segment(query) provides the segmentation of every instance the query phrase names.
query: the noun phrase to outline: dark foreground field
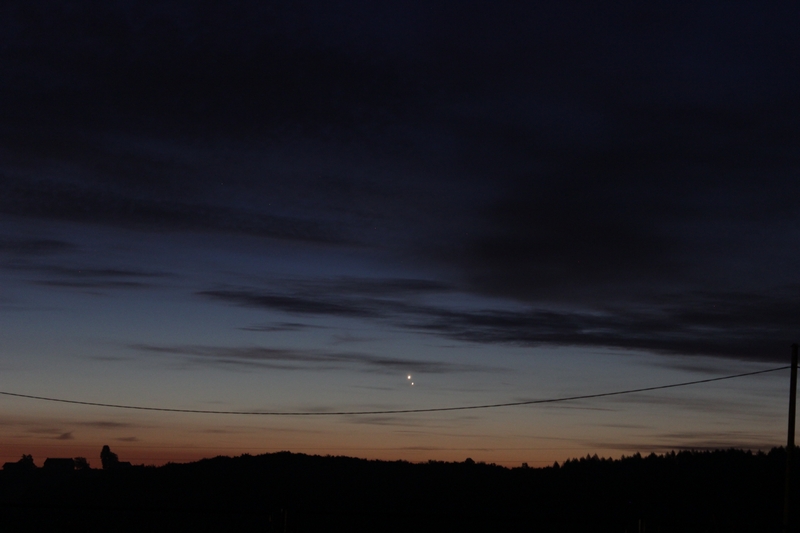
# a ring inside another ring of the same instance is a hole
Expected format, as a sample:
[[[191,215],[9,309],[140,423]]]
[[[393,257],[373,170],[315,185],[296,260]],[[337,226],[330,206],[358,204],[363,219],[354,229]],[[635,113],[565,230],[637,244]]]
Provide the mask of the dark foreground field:
[[[587,458],[570,461],[558,468],[508,468],[471,462],[417,464],[302,455],[285,452],[258,456],[219,457],[188,464],[171,464],[161,467],[135,467],[104,470],[0,472],[0,531],[217,531],[300,532],[344,531],[409,532],[429,531],[566,532],[780,532],[783,503],[785,452],[779,448],[765,454],[732,450],[629,457],[617,461]],[[800,504],[800,492],[795,491],[792,499]]]

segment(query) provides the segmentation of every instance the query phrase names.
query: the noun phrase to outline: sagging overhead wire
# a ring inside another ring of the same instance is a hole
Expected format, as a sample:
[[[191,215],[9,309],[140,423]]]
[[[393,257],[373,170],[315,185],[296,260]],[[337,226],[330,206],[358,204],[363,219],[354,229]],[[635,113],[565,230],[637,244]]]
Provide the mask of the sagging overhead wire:
[[[523,401],[475,405],[410,409],[312,412],[302,411],[231,411],[188,409],[140,406],[82,401],[31,395],[0,391],[0,395],[21,398],[61,403],[99,407],[145,411],[199,414],[233,415],[272,416],[320,416],[404,414],[489,409],[506,407],[555,403],[615,396],[682,387],[733,379],[774,372],[792,368],[788,365],[769,369],[692,381],[649,387],[593,394]]]

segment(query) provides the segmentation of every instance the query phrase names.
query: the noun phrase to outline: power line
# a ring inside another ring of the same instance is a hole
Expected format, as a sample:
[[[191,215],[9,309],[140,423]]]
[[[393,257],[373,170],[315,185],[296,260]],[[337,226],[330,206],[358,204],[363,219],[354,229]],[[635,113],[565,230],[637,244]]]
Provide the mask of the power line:
[[[791,368],[791,365],[769,369],[725,376],[658,386],[594,394],[565,397],[478,405],[408,409],[361,411],[309,412],[299,411],[291,412],[269,411],[228,411],[185,409],[126,405],[81,401],[30,395],[0,391],[0,395],[53,402],[109,408],[148,411],[198,414],[236,415],[273,416],[321,416],[356,415],[404,414],[486,409],[527,405],[545,404],[622,395],[643,392],[667,389],[720,381],[774,372]]]

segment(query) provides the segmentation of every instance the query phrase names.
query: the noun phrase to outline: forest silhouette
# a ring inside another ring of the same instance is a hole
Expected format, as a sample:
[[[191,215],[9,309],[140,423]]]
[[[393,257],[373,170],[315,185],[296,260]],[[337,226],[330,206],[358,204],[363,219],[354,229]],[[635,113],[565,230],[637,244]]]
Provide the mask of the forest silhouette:
[[[507,467],[473,461],[413,463],[298,454],[283,452],[256,456],[218,457],[185,464],[169,464],[159,467],[132,466],[119,460],[107,446],[102,451],[103,469],[93,469],[80,457],[72,470],[61,458],[39,469],[28,454],[16,463],[6,463],[0,475],[0,512],[7,531],[248,531],[271,532],[360,531],[415,532],[419,531],[654,532],[780,532],[786,457],[783,447],[764,453],[738,450],[690,451],[644,456],[638,454],[616,460],[586,457],[543,468]],[[792,502],[798,502],[800,483],[793,483]],[[797,508],[792,511],[792,524],[798,524]]]

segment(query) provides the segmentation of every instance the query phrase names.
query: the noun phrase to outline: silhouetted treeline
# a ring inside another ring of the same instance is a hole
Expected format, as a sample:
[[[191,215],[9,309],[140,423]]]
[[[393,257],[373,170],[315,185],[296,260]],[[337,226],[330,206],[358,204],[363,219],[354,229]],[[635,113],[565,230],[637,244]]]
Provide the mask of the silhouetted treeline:
[[[726,450],[627,457],[619,460],[584,458],[545,468],[509,468],[469,461],[461,463],[431,462],[420,464],[303,455],[286,452],[257,456],[219,457],[186,464],[169,464],[162,467],[138,467],[65,471],[41,469],[11,469],[0,473],[0,509],[5,530],[156,531],[225,531],[294,532],[341,531],[417,532],[421,531],[586,532],[780,532],[786,452],[779,448],[766,453]],[[793,524],[797,524],[800,501],[800,467],[795,471]],[[800,464],[800,454],[792,463]]]

